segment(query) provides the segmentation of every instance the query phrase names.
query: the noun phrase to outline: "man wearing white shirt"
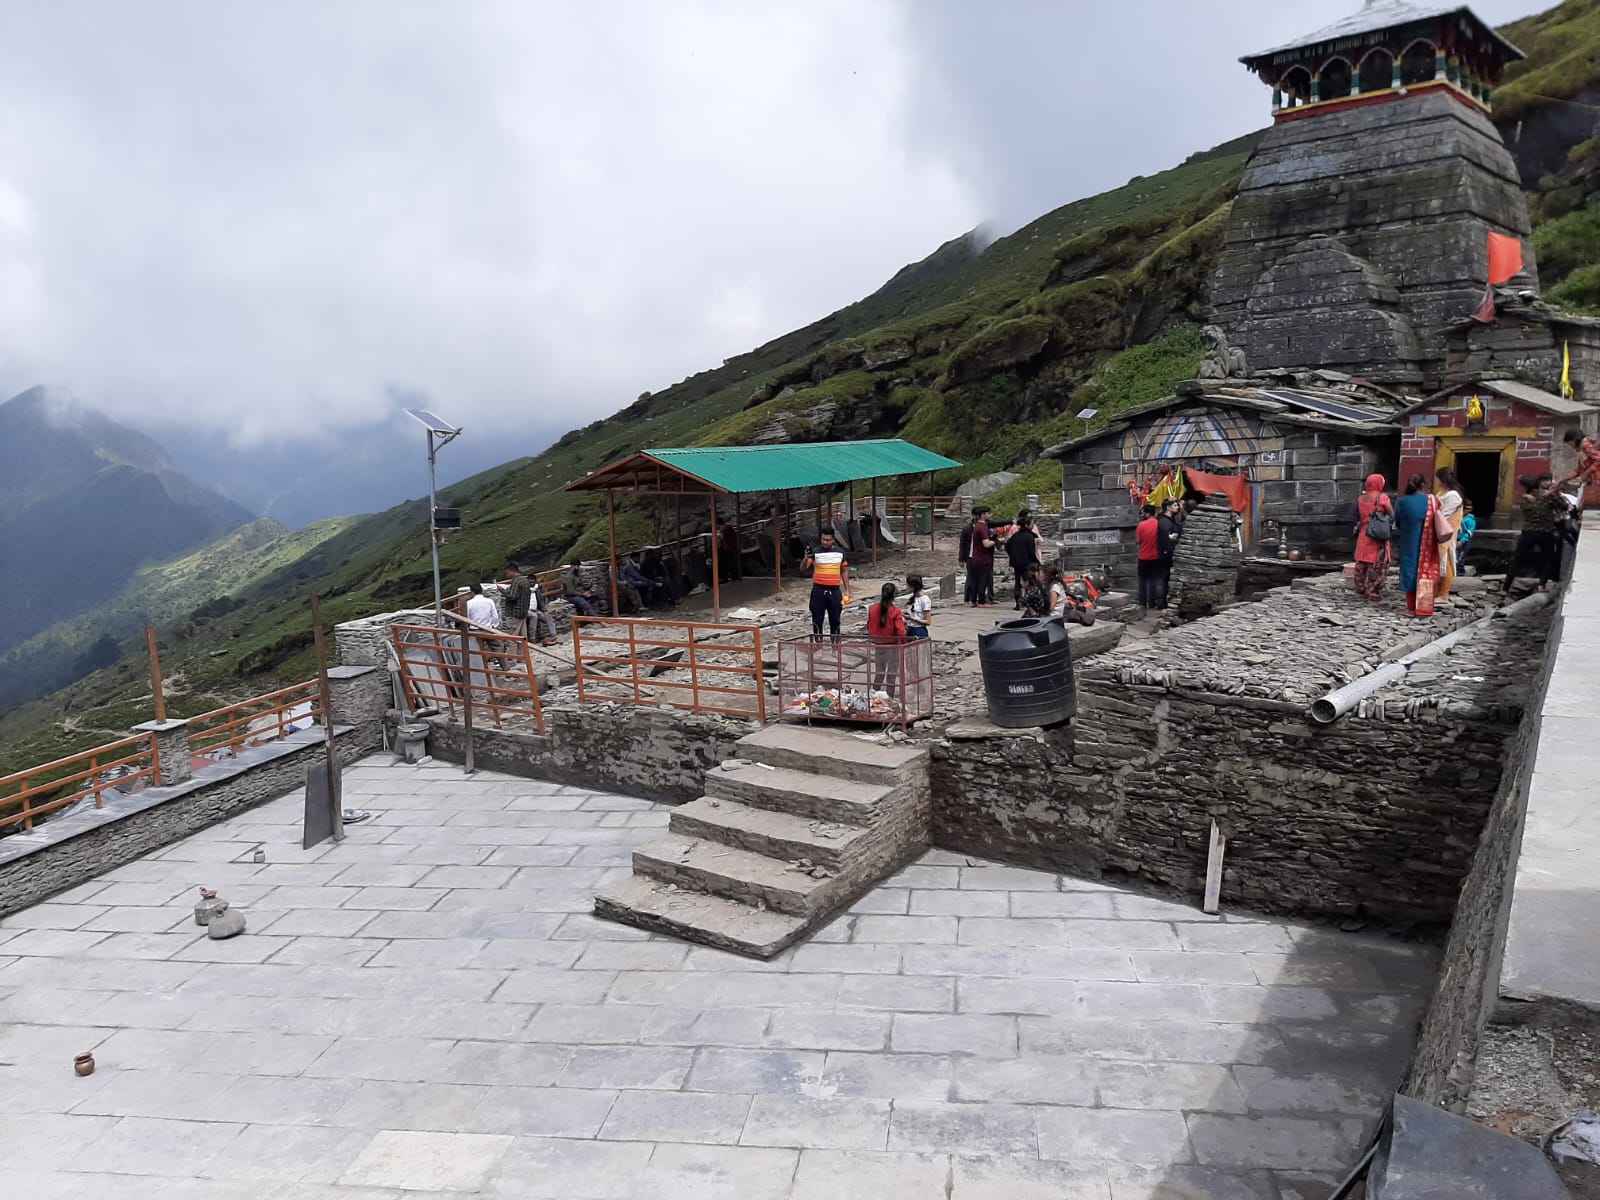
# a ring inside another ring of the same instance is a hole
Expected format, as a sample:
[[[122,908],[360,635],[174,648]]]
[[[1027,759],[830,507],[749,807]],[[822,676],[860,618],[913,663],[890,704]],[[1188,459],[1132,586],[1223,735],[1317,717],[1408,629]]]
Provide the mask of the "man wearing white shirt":
[[[466,615],[469,620],[488,629],[498,629],[500,624],[498,608],[494,600],[484,594],[481,583],[472,583],[469,589],[469,596],[466,607]]]

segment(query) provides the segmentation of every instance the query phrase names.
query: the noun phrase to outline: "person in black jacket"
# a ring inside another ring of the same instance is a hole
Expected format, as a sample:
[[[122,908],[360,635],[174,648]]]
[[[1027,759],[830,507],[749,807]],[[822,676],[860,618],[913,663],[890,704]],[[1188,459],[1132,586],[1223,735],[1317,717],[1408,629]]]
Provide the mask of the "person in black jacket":
[[[1181,502],[1170,498],[1163,506],[1158,522],[1158,532],[1157,541],[1159,556],[1153,582],[1154,607],[1160,610],[1167,609],[1172,565],[1177,545],[1182,533],[1182,525],[1179,516],[1182,507]]]
[[[1019,512],[1012,530],[1004,543],[1010,565],[1014,575],[1014,607],[1020,610],[1023,606],[1023,595],[1028,585],[1028,579],[1033,567],[1039,565],[1038,547],[1039,543],[1038,531],[1030,510],[1025,508]]]

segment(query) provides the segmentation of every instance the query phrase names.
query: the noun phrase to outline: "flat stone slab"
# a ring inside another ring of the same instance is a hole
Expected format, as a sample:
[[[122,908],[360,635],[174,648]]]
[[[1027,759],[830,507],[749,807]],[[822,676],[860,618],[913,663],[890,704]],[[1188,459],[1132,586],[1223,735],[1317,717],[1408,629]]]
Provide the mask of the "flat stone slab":
[[[1570,1196],[1537,1146],[1420,1101],[1396,1095],[1392,1129],[1387,1131],[1369,1182],[1369,1193],[1373,1200],[1567,1200]]]
[[[301,794],[277,799],[0,922],[0,1094],[9,1104],[0,1139],[7,1196],[475,1196],[556,1200],[690,1196],[790,1200],[1087,1197],[1324,1195],[1348,1167],[1408,1055],[1414,1017],[1432,984],[1432,950],[1274,920],[1211,916],[1156,897],[934,850],[890,877],[805,941],[761,962],[593,916],[596,893],[653,905],[664,929],[687,909],[702,928],[722,909],[727,937],[780,941],[801,927],[800,919],[680,890],[635,894],[630,855],[665,832],[672,809],[633,798],[445,765],[394,766],[377,756],[345,771],[345,802],[374,813],[339,842],[300,849]],[[197,880],[217,888],[249,915],[246,936],[212,943],[192,917]],[[93,1049],[97,1073],[75,1077],[72,1056]]]
[[[1501,997],[1600,1011],[1600,883],[1593,866],[1600,857],[1600,823],[1595,820],[1593,772],[1594,713],[1600,700],[1600,678],[1594,667],[1600,652],[1600,526],[1590,519],[1581,534],[1572,577],[1561,600],[1561,634],[1543,707],[1527,792],[1525,827],[1514,871],[1510,916],[1499,987]]]

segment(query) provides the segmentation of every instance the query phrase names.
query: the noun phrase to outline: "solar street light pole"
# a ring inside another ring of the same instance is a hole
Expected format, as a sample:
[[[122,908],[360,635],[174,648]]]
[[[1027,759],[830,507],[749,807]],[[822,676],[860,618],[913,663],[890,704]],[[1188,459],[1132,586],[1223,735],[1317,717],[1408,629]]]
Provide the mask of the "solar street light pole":
[[[433,431],[430,427],[426,432],[428,449],[430,536],[435,616],[435,627],[442,625],[442,595],[438,529],[436,524],[437,508],[435,475],[436,471],[436,448]]]
[[[462,433],[461,428],[450,425],[428,409],[405,409],[407,414],[424,426],[427,438],[427,453],[429,473],[429,520],[434,596],[435,626],[442,625],[442,596],[439,548],[439,531],[437,523],[436,466],[436,449],[447,444]]]

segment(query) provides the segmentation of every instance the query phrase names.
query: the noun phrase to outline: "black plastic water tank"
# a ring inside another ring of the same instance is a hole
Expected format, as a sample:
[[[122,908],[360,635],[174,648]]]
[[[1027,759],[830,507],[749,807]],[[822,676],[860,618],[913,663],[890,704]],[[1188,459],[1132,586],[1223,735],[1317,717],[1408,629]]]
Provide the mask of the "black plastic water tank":
[[[992,630],[978,635],[980,661],[991,722],[1002,727],[1015,728],[1049,725],[1070,719],[1076,712],[1076,697],[1067,632],[1061,621],[1051,618],[1026,618],[1001,622]]]

